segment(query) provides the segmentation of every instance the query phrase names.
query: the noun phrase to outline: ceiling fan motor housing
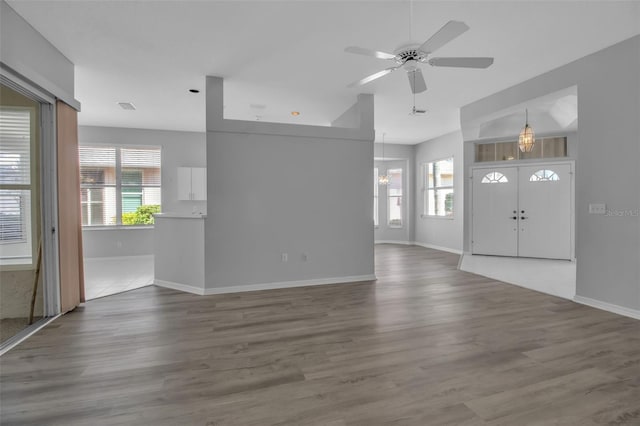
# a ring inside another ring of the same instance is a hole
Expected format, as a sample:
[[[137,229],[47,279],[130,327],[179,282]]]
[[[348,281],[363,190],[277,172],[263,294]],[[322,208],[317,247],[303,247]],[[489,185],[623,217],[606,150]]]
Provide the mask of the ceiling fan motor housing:
[[[412,45],[408,46],[404,46],[398,49],[395,53],[395,62],[399,65],[404,67],[407,71],[414,71],[417,67],[417,63],[425,63],[427,60],[428,54],[418,50],[418,46]]]

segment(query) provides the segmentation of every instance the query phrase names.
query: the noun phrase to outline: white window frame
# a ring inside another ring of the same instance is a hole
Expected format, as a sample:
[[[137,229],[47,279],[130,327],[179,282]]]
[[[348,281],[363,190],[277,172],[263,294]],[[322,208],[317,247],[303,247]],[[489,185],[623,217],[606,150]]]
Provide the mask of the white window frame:
[[[162,175],[162,146],[146,145],[94,144],[81,144],[80,148],[102,148],[115,150],[115,184],[110,184],[96,185],[91,188],[115,188],[115,212],[116,224],[104,224],[96,225],[86,224],[81,225],[83,229],[121,229],[152,228],[153,225],[140,224],[132,225],[123,225],[122,220],[123,207],[122,200],[122,150],[130,149],[153,150],[158,150],[161,158],[160,167],[160,178]],[[141,186],[157,188],[162,194],[162,178],[159,185],[144,184]],[[83,202],[81,200],[81,205],[94,204],[99,203],[91,201]],[[89,187],[81,184],[81,190]],[[162,207],[162,200],[159,205]]]
[[[443,157],[426,162],[422,164],[422,188],[423,208],[421,216],[423,218],[433,218],[438,219],[453,220],[454,218],[456,208],[454,200],[451,216],[434,214],[429,214],[429,190],[431,189],[435,191],[445,189],[451,189],[455,201],[455,174],[456,176],[455,167],[455,157],[451,155],[449,156]],[[435,186],[435,176],[433,189],[429,187],[429,165],[443,161],[448,161],[450,158],[452,165],[452,178],[451,185],[445,185]]]
[[[36,112],[33,107],[19,106],[3,106],[2,109],[7,110],[29,112],[29,132],[30,136],[29,141],[29,183],[8,183],[0,184],[0,189],[12,191],[28,192],[28,201],[21,198],[20,205],[20,220],[24,235],[19,241],[0,241],[3,246],[3,256],[0,260],[0,266],[7,267],[29,267],[33,266],[37,248],[37,242],[33,241],[35,237],[34,228],[40,213],[34,210],[33,205],[38,202],[34,198],[37,194],[37,161],[34,160],[34,152],[39,143],[34,138],[36,130]],[[27,251],[28,255],[23,253]]]
[[[379,177],[379,168],[374,166],[374,180],[373,209],[373,213],[374,227],[377,228],[379,227],[379,181],[378,183]]]
[[[391,217],[390,213],[391,205],[391,198],[397,198],[399,195],[391,195],[390,186],[391,180],[387,186],[387,193],[386,197],[387,205],[387,227],[394,229],[401,229],[404,227],[405,219],[405,185],[405,167],[393,167],[391,168],[387,168],[385,172],[387,176],[390,176],[392,170],[400,170],[401,174],[401,188],[402,188],[400,197],[401,199],[401,219],[401,224],[399,225],[391,223]]]

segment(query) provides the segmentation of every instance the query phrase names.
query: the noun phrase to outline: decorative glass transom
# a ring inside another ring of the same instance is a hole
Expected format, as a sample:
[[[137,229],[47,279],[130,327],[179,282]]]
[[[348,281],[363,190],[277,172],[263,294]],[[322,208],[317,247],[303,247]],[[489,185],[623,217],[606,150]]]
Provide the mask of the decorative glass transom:
[[[554,171],[547,169],[540,169],[530,176],[529,181],[533,182],[542,181],[559,181],[560,179],[558,175]]]
[[[506,176],[499,172],[492,172],[488,173],[482,178],[481,183],[508,183],[508,180]]]

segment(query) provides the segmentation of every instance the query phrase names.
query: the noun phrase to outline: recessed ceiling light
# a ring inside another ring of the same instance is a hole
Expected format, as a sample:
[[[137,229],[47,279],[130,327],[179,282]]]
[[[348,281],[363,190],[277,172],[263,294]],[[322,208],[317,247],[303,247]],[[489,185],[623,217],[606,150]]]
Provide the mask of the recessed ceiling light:
[[[300,112],[298,111],[292,111],[291,114],[293,116],[299,116],[300,114]]]
[[[189,89],[189,92],[194,93],[198,93],[201,92],[197,89]]]
[[[130,102],[119,102],[117,103],[122,109],[127,110],[136,110],[136,109],[135,105]]]

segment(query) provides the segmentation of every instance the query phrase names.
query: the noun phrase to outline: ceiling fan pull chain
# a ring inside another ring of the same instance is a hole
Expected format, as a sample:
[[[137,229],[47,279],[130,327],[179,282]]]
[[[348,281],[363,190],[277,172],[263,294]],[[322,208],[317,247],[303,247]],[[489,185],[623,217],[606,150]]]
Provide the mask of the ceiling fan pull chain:
[[[410,13],[409,18],[409,41],[413,40],[412,35],[412,24],[413,8],[413,4],[412,0],[409,0],[409,9]]]

